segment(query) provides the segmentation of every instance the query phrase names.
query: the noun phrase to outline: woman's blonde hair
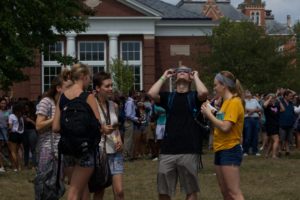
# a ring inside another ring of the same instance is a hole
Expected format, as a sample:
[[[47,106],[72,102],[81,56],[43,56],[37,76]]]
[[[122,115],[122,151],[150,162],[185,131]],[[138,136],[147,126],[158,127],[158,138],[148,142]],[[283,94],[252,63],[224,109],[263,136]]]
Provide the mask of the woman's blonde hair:
[[[90,74],[90,70],[88,66],[89,65],[87,65],[80,63],[78,64],[74,64],[71,69],[70,74],[70,78],[72,81],[76,81],[80,79],[82,76],[86,76]]]

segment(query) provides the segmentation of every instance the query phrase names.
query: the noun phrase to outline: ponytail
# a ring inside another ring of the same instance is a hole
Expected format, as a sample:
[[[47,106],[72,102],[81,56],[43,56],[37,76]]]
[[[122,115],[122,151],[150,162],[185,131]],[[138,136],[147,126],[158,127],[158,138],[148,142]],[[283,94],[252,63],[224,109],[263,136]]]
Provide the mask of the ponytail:
[[[244,103],[244,91],[242,86],[240,82],[231,72],[227,71],[222,71],[216,76],[217,80],[218,80],[227,86],[229,90],[233,95],[235,97],[239,97]],[[218,75],[222,77],[220,78],[218,78]],[[233,84],[228,84],[231,83]]]

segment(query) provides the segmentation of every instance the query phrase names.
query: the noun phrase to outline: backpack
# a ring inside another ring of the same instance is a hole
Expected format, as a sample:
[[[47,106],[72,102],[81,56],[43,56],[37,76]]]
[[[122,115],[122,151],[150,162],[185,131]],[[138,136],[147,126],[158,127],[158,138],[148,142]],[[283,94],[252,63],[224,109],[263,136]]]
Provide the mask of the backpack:
[[[74,98],[65,105],[63,107],[61,111],[61,118],[60,122],[61,126],[61,138],[58,146],[60,153],[66,155],[70,155],[79,158],[89,153],[94,153],[100,141],[101,136],[100,129],[100,124],[86,100],[89,94],[86,92],[82,92],[79,97]]]
[[[200,128],[201,132],[201,141],[199,141],[201,144],[201,150],[202,148],[203,138],[207,138],[209,136],[210,132],[210,127],[207,120],[205,120],[201,112],[200,107],[201,106],[197,107],[196,104],[195,100],[196,96],[196,92],[194,91],[190,91],[187,95],[188,106],[193,118],[197,124]],[[176,92],[171,92],[168,97],[168,101],[167,108],[168,112],[167,113],[167,119],[171,111],[173,104],[174,99],[176,95]]]

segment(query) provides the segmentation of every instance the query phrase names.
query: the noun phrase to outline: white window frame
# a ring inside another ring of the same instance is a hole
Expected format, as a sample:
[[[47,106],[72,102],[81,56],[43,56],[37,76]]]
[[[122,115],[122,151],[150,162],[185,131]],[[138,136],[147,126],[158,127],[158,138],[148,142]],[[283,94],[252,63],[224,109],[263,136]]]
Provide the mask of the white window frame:
[[[44,68],[47,67],[61,67],[61,64],[56,61],[52,60],[54,61],[44,61],[44,56],[45,58],[44,52],[42,55],[42,93],[46,92],[44,90],[44,72],[45,72]],[[55,43],[61,43],[62,48],[61,51],[61,55],[65,56],[64,55],[64,42],[62,41],[58,41]]]
[[[107,71],[107,54],[106,41],[94,41],[84,40],[80,40],[82,41],[78,41],[78,46],[77,57],[79,61],[92,67],[93,66],[104,66],[104,70]],[[102,61],[99,60],[93,61],[80,60],[80,44],[83,43],[103,43],[104,47],[104,60]]]
[[[138,40],[123,40],[125,41],[120,41],[120,59],[124,61],[126,65],[133,66],[139,65],[140,67],[140,90],[143,90],[143,59],[142,55],[143,57],[142,41]],[[136,61],[138,60],[123,60],[123,53],[122,49],[123,51],[122,45],[125,43],[131,43],[129,42],[134,42],[134,43],[138,42],[140,46],[140,60]],[[135,86],[135,84],[133,85]],[[133,88],[135,89],[137,88]]]
[[[77,44],[77,57],[79,61],[80,62],[86,64],[90,67],[90,71],[93,78],[93,68],[95,67],[99,67],[103,66],[105,72],[106,70],[107,72],[107,50],[106,41],[98,40],[99,41],[93,40],[94,41],[88,40],[79,40]],[[104,51],[104,59],[103,61],[99,60],[94,60],[90,61],[84,60],[80,60],[80,44],[83,43],[103,43]],[[91,79],[91,85],[93,88],[93,82]]]

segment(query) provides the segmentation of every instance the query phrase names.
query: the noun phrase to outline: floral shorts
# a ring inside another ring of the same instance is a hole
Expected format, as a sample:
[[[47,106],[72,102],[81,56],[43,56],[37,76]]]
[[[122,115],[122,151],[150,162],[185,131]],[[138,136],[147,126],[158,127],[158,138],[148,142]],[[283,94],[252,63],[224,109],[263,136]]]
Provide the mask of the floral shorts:
[[[81,167],[94,167],[95,165],[95,156],[93,152],[89,153],[87,153],[87,154],[79,158],[73,156],[67,155],[63,155],[63,161],[64,167],[72,167],[76,165],[77,165]],[[98,153],[97,154],[98,156]]]

